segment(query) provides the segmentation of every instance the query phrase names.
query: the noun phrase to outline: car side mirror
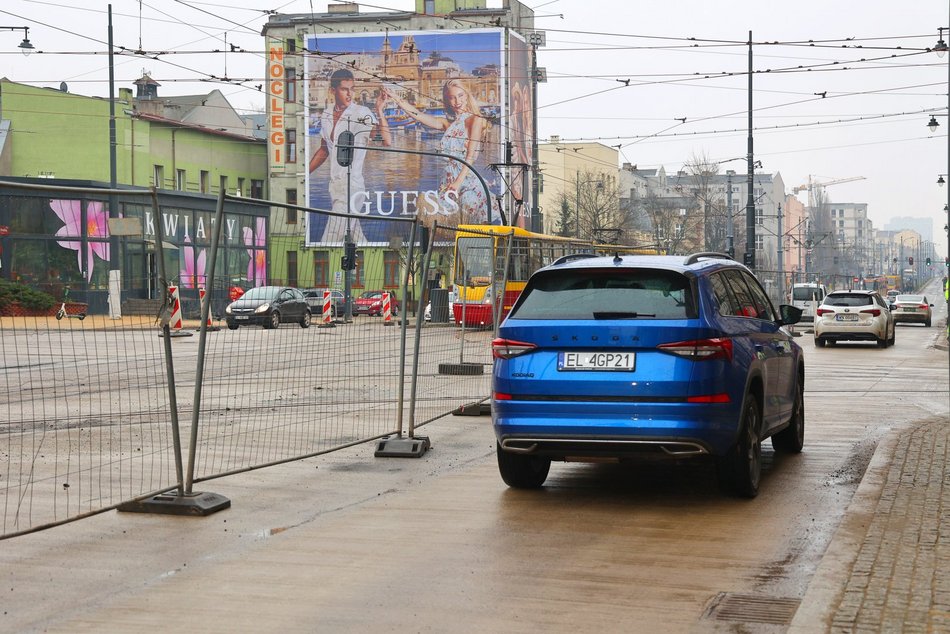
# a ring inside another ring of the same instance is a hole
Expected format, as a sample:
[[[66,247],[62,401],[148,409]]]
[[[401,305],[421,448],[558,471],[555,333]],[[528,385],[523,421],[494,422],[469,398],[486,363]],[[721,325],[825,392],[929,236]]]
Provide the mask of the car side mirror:
[[[779,306],[780,319],[776,322],[780,325],[792,325],[797,323],[801,320],[803,309],[790,305],[783,304]]]

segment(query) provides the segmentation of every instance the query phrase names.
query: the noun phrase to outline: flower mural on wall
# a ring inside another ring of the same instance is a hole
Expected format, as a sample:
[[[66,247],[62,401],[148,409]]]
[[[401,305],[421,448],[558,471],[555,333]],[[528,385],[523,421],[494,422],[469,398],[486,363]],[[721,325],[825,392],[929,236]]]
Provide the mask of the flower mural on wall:
[[[56,241],[63,248],[77,251],[78,265],[87,281],[91,281],[94,264],[94,254],[107,263],[110,259],[110,248],[108,242],[97,242],[92,240],[109,238],[108,215],[102,202],[90,201],[87,206],[85,232],[82,222],[82,200],[50,200],[50,207],[64,224],[54,235],[71,239]],[[81,238],[85,235],[88,239],[84,253]],[[86,258],[85,267],[83,261],[84,254]]]
[[[248,227],[243,228],[242,232],[244,244],[248,247],[247,253],[251,257],[248,264],[247,279],[255,286],[263,286],[266,282],[266,253],[263,249],[266,243],[266,219],[257,217],[255,231]]]
[[[182,250],[182,261],[180,271],[180,283],[183,288],[192,289],[205,285],[206,279],[206,250],[201,248],[198,252],[197,259],[195,257],[195,249],[191,246],[185,246]],[[185,238],[186,243],[190,242],[189,238]]]

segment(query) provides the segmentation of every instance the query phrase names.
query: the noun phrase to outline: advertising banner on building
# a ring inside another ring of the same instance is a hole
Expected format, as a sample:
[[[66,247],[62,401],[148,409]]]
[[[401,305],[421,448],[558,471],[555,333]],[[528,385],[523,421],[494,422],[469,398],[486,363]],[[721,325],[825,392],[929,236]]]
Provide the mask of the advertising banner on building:
[[[507,191],[507,170],[496,172],[489,166],[504,161],[504,142],[508,138],[504,68],[505,32],[501,29],[475,29],[463,31],[441,31],[311,35],[306,38],[305,103],[308,124],[306,146],[308,160],[306,191],[308,207],[351,214],[349,219],[308,213],[307,246],[341,244],[348,226],[353,240],[359,243],[390,244],[388,232],[405,230],[375,218],[420,216],[428,224],[501,224],[500,200]],[[340,136],[349,131],[355,148],[346,166],[340,163]],[[459,158],[475,167],[474,172],[461,161],[449,157]]]
[[[508,96],[507,123],[506,130],[511,147],[510,166],[506,169],[510,195],[510,223],[526,229],[531,229],[530,217],[532,208],[530,169],[532,164],[532,142],[534,135],[532,92],[532,65],[530,48],[524,40],[513,31],[509,31],[508,54],[509,63],[507,76]]]

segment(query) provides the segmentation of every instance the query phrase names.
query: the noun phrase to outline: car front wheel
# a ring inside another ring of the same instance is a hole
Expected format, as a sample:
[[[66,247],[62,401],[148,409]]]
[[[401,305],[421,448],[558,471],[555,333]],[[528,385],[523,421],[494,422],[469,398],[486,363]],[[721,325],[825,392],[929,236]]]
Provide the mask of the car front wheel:
[[[504,482],[510,487],[525,489],[536,489],[542,486],[549,472],[551,461],[550,459],[532,455],[520,454],[504,451],[496,441],[497,460],[500,474]]]
[[[239,325],[235,323],[231,323],[229,322],[228,321],[227,326],[229,330],[237,330],[239,327]]]
[[[747,394],[743,408],[739,438],[729,453],[719,458],[717,466],[720,483],[727,492],[744,498],[754,498],[758,493],[761,474],[761,442],[759,434],[760,422],[760,413],[758,399],[752,394]]]
[[[269,315],[265,319],[262,324],[265,329],[274,329],[278,327],[280,323],[280,315],[276,310]]]

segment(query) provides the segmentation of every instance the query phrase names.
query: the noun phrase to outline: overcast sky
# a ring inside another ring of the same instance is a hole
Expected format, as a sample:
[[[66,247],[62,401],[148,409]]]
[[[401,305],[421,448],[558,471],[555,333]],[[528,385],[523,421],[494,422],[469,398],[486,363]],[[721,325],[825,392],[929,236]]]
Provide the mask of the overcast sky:
[[[950,25],[947,0],[915,0],[899,3],[876,0],[799,0],[792,2],[682,0],[641,2],[634,0],[529,0],[537,15],[537,28],[547,30],[547,44],[539,53],[539,65],[547,69],[548,82],[539,87],[539,132],[542,140],[557,133],[563,141],[596,141],[621,148],[621,161],[675,172],[695,156],[721,161],[747,155],[747,37],[752,30],[754,71],[753,80],[754,152],[766,173],[781,173],[787,188],[854,177],[865,179],[826,187],[827,197],[836,202],[865,202],[877,229],[896,216],[930,217],[941,253],[946,251],[944,226],[948,189],[935,185],[938,175],[948,173],[948,58],[925,52],[938,40],[938,28]],[[188,0],[117,0],[113,2],[114,45],[130,51],[164,52],[158,60],[140,55],[115,57],[116,86],[127,87],[146,70],[161,84],[161,95],[194,94],[220,88],[237,109],[262,109],[264,99],[253,87],[263,82],[264,65],[260,33],[268,12],[293,13],[324,12],[326,1],[237,0],[200,2]],[[23,32],[0,32],[0,73],[13,81],[55,87],[66,81],[71,93],[107,95],[107,3],[93,0],[4,0],[0,5],[0,25],[27,26],[37,52],[25,58],[17,47]],[[414,1],[379,0],[361,10],[413,10]],[[925,124],[933,113],[941,126],[931,135]],[[745,162],[735,161],[721,167],[744,173]],[[243,84],[208,81],[212,76],[244,80]],[[221,53],[234,45],[248,52]]]

